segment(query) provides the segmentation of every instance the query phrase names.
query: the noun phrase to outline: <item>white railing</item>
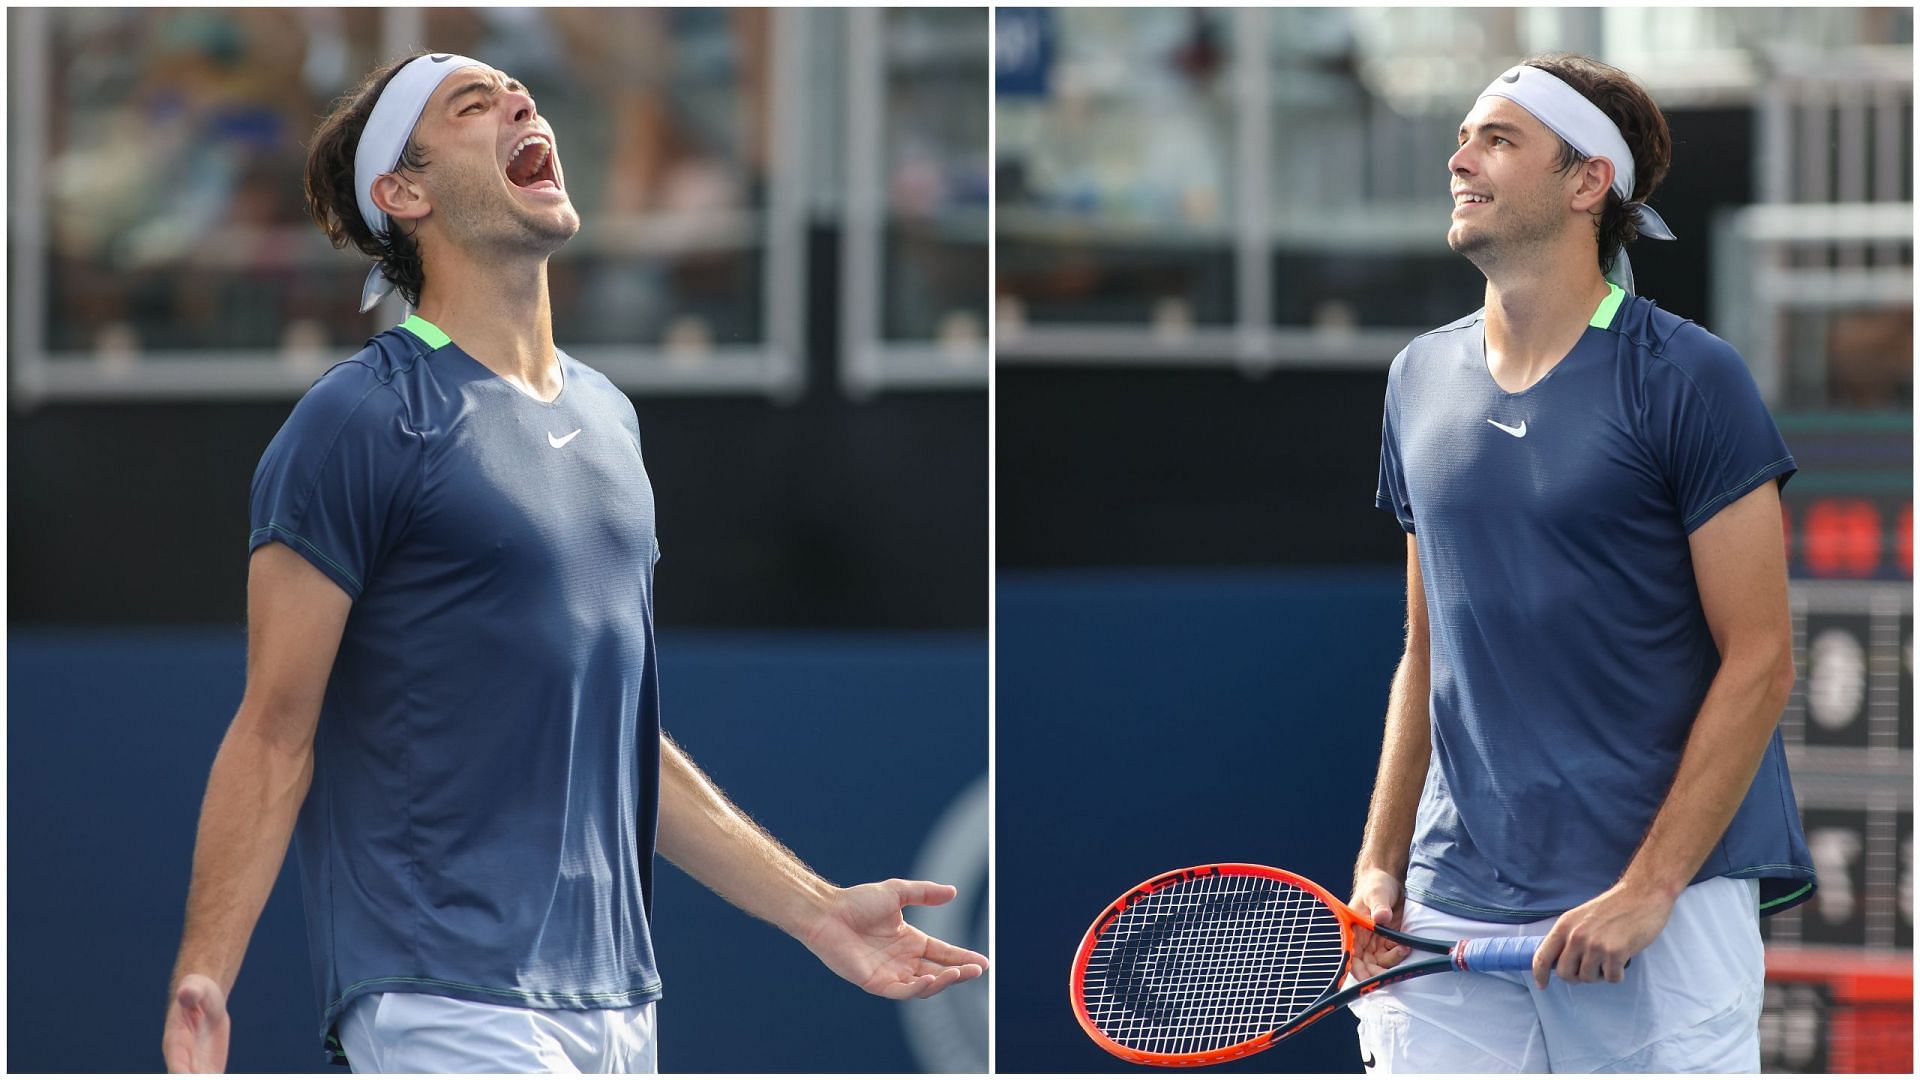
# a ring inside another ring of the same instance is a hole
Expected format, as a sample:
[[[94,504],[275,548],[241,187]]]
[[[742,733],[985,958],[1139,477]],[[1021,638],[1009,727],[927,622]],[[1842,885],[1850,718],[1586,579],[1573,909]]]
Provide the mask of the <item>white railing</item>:
[[[1908,166],[1913,154],[1911,119],[1913,84],[1911,49],[1864,47],[1814,56],[1779,52],[1770,59],[1776,73],[1760,88],[1755,113],[1755,186],[1759,204],[1724,213],[1713,227],[1712,329],[1742,351],[1769,403],[1783,403],[1792,384],[1824,384],[1828,365],[1828,342],[1818,323],[1834,312],[1883,309],[1912,311],[1914,211]],[[1812,332],[1793,333],[1796,321],[1810,319]]]

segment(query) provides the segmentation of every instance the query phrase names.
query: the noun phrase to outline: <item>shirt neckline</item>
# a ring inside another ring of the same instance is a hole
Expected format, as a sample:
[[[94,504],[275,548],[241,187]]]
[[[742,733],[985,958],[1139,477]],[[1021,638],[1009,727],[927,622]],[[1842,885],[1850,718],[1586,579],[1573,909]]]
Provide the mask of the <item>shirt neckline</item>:
[[[558,349],[554,350],[561,369],[562,388],[551,401],[540,399],[481,363],[456,345],[455,351],[471,363],[485,371],[490,378],[498,381],[525,400],[547,408],[557,407],[563,399],[572,380],[568,377]],[[427,345],[430,350],[437,351],[453,343],[449,335],[432,323],[415,313],[410,313],[407,319],[396,328],[411,334]]]
[[[1543,375],[1528,386],[1516,391],[1507,391],[1492,374],[1486,344],[1486,324],[1483,310],[1479,340],[1481,348],[1478,366],[1496,392],[1508,399],[1518,399],[1531,393],[1550,379],[1571,359],[1585,341],[1585,331],[1565,355]],[[1616,283],[1608,282],[1608,294],[1599,304],[1589,321],[1587,329],[1608,330],[1625,300],[1625,291]]]

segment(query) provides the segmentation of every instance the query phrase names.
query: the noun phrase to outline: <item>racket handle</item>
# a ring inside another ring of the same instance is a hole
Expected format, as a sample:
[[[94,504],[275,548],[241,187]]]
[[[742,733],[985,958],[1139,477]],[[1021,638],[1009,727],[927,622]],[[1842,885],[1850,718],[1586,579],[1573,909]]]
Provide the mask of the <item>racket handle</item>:
[[[1535,953],[1545,940],[1544,935],[1531,937],[1471,939],[1458,943],[1453,950],[1454,967],[1463,971],[1489,972],[1504,971],[1531,971]]]

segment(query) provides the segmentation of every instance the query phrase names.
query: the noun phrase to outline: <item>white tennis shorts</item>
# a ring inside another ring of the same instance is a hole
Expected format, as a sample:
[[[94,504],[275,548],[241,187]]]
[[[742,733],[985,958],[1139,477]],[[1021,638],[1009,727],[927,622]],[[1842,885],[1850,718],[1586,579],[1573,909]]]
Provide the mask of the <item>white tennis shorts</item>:
[[[654,1002],[622,1009],[550,1010],[472,1002],[429,994],[380,992],[354,999],[338,1022],[336,1031],[354,1073],[657,1073],[657,1033]]]
[[[1483,1073],[1608,1072],[1631,1073],[1759,1072],[1758,1025],[1764,990],[1764,955],[1758,927],[1758,882],[1716,877],[1682,892],[1661,935],[1629,964],[1622,982],[1569,984],[1553,977],[1545,991],[1534,988],[1530,973],[1445,973],[1419,977],[1375,991],[1349,1006],[1359,1018],[1360,1057],[1368,1073]],[[1524,924],[1485,923],[1462,918],[1407,900],[1403,928],[1410,933],[1442,939],[1544,935],[1555,919]]]

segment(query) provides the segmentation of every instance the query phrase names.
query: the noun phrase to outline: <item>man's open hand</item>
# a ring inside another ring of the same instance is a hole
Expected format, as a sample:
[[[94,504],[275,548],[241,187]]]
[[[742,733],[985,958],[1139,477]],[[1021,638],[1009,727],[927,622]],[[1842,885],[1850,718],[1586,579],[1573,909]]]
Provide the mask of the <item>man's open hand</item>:
[[[893,999],[924,998],[983,974],[989,963],[985,956],[933,938],[905,921],[901,910],[908,905],[940,905],[952,900],[958,891],[952,886],[923,881],[888,880],[838,890],[824,913],[800,939],[832,971],[870,993]]]

